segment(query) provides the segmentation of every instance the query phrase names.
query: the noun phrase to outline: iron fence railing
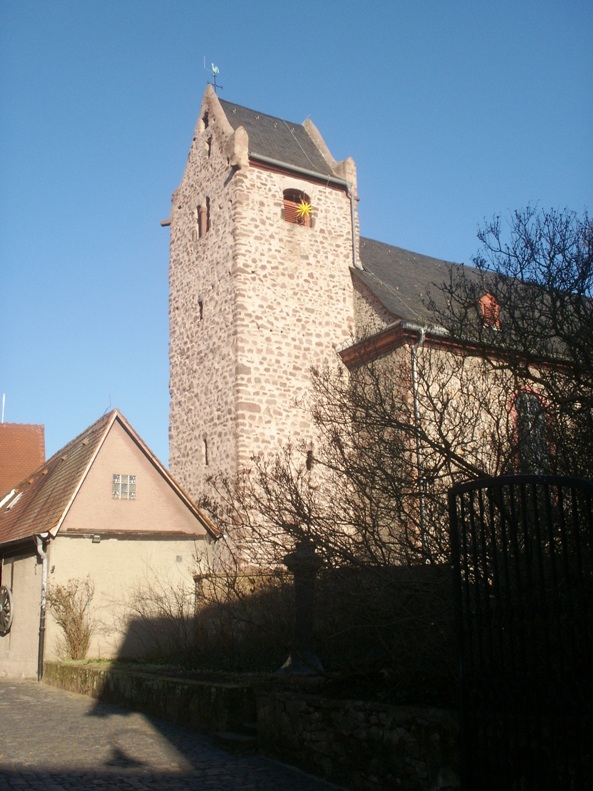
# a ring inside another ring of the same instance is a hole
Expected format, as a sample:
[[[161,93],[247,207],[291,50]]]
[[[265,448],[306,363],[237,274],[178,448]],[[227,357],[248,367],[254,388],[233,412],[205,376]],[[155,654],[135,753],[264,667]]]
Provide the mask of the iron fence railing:
[[[589,788],[593,777],[593,481],[562,477],[523,475],[488,479],[455,486],[449,493],[452,559],[460,652],[460,686],[463,744],[463,781],[465,789],[520,791]]]

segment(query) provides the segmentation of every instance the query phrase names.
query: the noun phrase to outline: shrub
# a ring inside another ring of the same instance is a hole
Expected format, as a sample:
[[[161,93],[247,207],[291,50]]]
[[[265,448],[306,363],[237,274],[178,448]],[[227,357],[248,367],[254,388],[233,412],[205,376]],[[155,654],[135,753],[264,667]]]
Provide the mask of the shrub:
[[[71,579],[65,584],[55,584],[50,587],[47,596],[47,602],[50,610],[56,622],[63,631],[63,641],[60,652],[66,657],[72,659],[84,659],[89,648],[95,625],[89,614],[89,608],[94,596],[95,588],[93,580],[88,576],[84,579]]]

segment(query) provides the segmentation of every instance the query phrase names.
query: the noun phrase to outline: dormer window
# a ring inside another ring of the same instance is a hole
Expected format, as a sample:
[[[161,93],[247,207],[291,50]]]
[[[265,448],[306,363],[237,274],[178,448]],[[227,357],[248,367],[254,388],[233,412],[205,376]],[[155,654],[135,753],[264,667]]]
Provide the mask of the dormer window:
[[[5,497],[0,504],[1,505],[8,503],[5,510],[8,511],[12,509],[22,497],[23,493],[22,491],[15,494],[15,490],[13,489],[10,494]]]
[[[308,195],[300,190],[289,189],[284,191],[283,196],[283,217],[285,221],[307,227],[312,227],[312,207],[310,199]]]
[[[491,293],[486,293],[478,300],[478,304],[482,319],[483,325],[497,330],[501,330],[500,319],[500,306],[497,300]]]

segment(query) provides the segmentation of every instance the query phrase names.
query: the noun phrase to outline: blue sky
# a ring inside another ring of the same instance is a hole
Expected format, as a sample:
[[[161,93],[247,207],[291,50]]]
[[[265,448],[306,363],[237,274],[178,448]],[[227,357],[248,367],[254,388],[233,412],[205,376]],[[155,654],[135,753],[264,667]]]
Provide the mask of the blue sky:
[[[582,212],[593,205],[593,6],[589,0],[357,0],[305,0],[301,2],[202,0],[0,0],[0,264],[0,392],[6,395],[5,421],[45,424],[48,456],[112,407],[118,406],[163,462],[168,463],[168,329],[167,306],[168,231],[159,222],[169,216],[170,197],[181,178],[210,63],[218,64],[222,98],[295,122],[311,117],[337,160],[352,155],[358,167],[361,228],[363,235],[437,257],[468,262],[477,249],[476,230],[485,218],[533,203]]]

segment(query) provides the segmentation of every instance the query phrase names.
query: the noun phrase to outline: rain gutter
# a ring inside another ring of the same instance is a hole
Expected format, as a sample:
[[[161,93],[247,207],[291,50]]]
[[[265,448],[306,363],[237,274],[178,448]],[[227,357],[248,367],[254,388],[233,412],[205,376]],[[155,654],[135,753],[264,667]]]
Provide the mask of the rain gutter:
[[[350,203],[352,247],[352,263],[353,267],[362,270],[362,266],[359,264],[356,252],[355,196],[352,187],[352,183],[338,177],[326,174],[294,165],[263,155],[250,152],[248,158],[281,170],[286,170],[336,186],[340,187],[346,190]]]

